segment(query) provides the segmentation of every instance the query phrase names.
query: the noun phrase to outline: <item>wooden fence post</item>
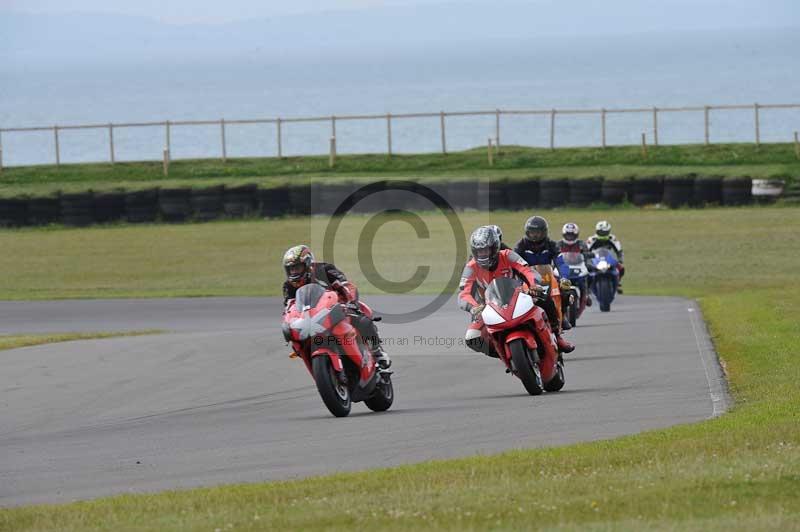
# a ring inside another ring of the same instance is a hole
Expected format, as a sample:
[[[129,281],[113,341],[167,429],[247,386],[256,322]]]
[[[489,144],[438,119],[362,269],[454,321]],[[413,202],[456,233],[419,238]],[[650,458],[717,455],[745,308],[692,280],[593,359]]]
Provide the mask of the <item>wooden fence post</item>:
[[[337,136],[336,131],[336,118],[335,116],[331,116],[331,136],[335,138]]]
[[[655,107],[653,107],[653,142],[654,146],[659,146],[658,131],[658,109]]]
[[[760,121],[759,104],[755,102],[754,107],[754,111],[755,133],[755,138],[756,146],[760,146]]]
[[[643,132],[641,135],[641,143],[642,155],[644,159],[648,159],[647,145],[646,138],[646,134]]]
[[[110,160],[111,164],[115,164],[115,154],[114,141],[113,128],[113,124],[109,123],[108,128],[109,136],[109,140]]]
[[[489,166],[493,166],[493,146],[492,139],[488,138],[487,152],[488,158],[488,162]]]
[[[607,113],[604,107],[601,111],[601,126],[602,148],[606,149],[607,144],[606,143],[606,113]]]
[[[164,149],[163,152],[163,157],[162,161],[163,173],[164,176],[168,176],[169,172],[170,158],[170,152],[168,149]]]
[[[329,168],[334,168],[336,161],[336,137],[332,136],[330,139],[329,148]]]
[[[277,118],[276,125],[277,123],[277,144],[278,158],[283,158],[282,151],[282,133],[281,122],[282,122],[281,118]]]
[[[445,118],[445,112],[441,110],[440,115],[441,142],[442,153],[447,155],[446,142]]]
[[[554,150],[555,127],[555,121],[556,109],[552,109],[550,115],[550,150]]]
[[[391,158],[392,156],[392,130],[391,113],[386,115],[387,133],[387,141],[388,157]]]
[[[169,152],[171,149],[171,125],[169,120],[168,119],[165,123],[165,142],[166,148]]]
[[[56,124],[53,128],[54,134],[55,155],[56,159],[56,165],[60,167],[60,156],[59,135],[58,133],[59,129]]]
[[[500,145],[500,111],[501,110],[497,109],[495,118],[496,118],[495,122],[496,129],[495,133],[496,133],[495,137],[496,143],[496,148],[499,153]]]
[[[794,133],[794,142],[795,154],[797,159],[800,160],[800,142],[798,139],[798,133],[796,130]],[[2,166],[2,150],[0,147],[0,169]]]
[[[225,162],[227,161],[226,138],[226,129],[225,120],[223,117],[220,121],[221,142],[222,154],[222,161]]]
[[[709,114],[710,108],[707,104],[704,108],[704,142],[707,147],[710,142],[710,135],[709,128],[710,130],[709,119]]]

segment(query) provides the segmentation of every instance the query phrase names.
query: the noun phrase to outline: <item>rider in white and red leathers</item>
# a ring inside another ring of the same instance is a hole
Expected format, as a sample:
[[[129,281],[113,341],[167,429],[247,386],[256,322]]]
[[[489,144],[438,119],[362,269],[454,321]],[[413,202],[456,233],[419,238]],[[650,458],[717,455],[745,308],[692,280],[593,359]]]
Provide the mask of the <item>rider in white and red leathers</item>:
[[[492,351],[480,312],[485,308],[484,293],[491,281],[500,277],[516,277],[525,282],[531,291],[539,290],[534,273],[523,258],[511,249],[500,250],[500,240],[492,227],[483,226],[474,231],[470,239],[470,245],[473,257],[468,262],[463,270],[458,301],[460,309],[471,312],[472,320],[465,334],[465,342],[471,349],[492,356],[498,356]],[[571,352],[575,347],[557,335],[557,341],[560,352]],[[555,311],[555,305],[549,298],[543,306],[549,304]]]
[[[559,253],[581,253],[587,266],[591,264],[592,254],[584,241],[578,238],[580,232],[579,225],[569,222],[562,227],[562,239],[556,243]],[[586,306],[591,306],[592,302],[588,289],[588,281],[584,286],[580,286],[582,297],[585,297]]]

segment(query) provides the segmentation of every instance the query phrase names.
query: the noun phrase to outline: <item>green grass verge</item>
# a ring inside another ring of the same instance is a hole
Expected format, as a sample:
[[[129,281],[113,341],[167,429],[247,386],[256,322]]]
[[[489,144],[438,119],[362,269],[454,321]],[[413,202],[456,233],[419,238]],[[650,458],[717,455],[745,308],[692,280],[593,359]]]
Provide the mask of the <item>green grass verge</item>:
[[[247,296],[279,295],[283,276],[281,258],[286,248],[299,242],[309,243],[322,260],[322,244],[329,218],[313,217],[260,221],[233,221],[204,224],[91,227],[86,229],[30,228],[0,231],[0,299],[37,299],[232,295]],[[698,282],[707,289],[728,290],[752,284],[758,268],[764,268],[771,282],[794,285],[798,269],[791,252],[757,268],[749,261],[770,252],[791,248],[800,233],[800,218],[796,207],[748,207],[697,210],[599,209],[541,210],[556,234],[564,222],[575,221],[589,234],[597,219],[608,218],[625,246],[630,278],[625,280],[629,289],[641,293],[695,295]],[[411,226],[402,221],[390,221],[376,232],[373,248],[376,270],[395,282],[410,278],[419,264],[431,265],[430,274],[414,293],[435,293],[452,275],[456,252],[452,233],[443,216],[426,212],[421,217],[430,230],[429,238],[419,238]],[[358,237],[371,215],[345,216],[335,241],[335,262],[367,293],[377,291],[358,266]],[[493,222],[503,226],[507,240],[514,241],[521,235],[523,222],[530,213],[512,212],[479,213],[460,213],[464,238],[475,226]],[[695,267],[690,273],[678,266],[690,258]]]
[[[773,207],[674,211],[557,211],[545,213],[553,226],[575,219],[586,228],[597,217],[609,217],[626,246],[627,288],[634,294],[677,294],[698,298],[727,371],[735,403],[732,412],[713,420],[611,440],[557,448],[514,451],[493,456],[432,462],[364,473],[346,474],[288,482],[228,486],[136,496],[129,495],[57,506],[38,506],[0,510],[0,530],[158,529],[193,530],[306,530],[399,529],[500,530],[539,528],[565,530],[800,530],[800,317],[800,291],[795,282],[800,261],[791,249],[800,228],[798,211]],[[275,257],[267,242],[280,247],[297,236],[279,235],[291,226],[254,224],[262,239],[239,248],[241,255],[256,255],[264,268]],[[503,224],[509,236],[524,217],[519,213],[465,214],[465,226],[489,221]],[[418,252],[393,242],[401,228],[387,229],[386,240],[376,239],[381,251],[399,259]],[[245,223],[180,228],[189,231],[229,230],[228,238],[249,230]],[[14,232],[15,237],[33,238],[58,233],[68,239],[68,231]],[[278,281],[259,270],[259,285]],[[355,217],[346,221],[357,226],[365,220]],[[169,247],[155,246],[153,256]],[[434,227],[434,215],[424,217]],[[159,228],[136,228],[146,232]]]
[[[160,330],[140,330],[138,331],[108,332],[59,333],[42,333],[10,335],[0,335],[0,351],[24,347],[63,342],[82,340],[98,339],[120,337],[150,335],[164,332]]]
[[[401,176],[431,180],[453,177],[584,177],[600,175],[611,178],[645,175],[664,175],[687,174],[793,178],[800,175],[800,166],[791,144],[765,144],[759,148],[751,144],[719,144],[711,146],[690,145],[651,147],[648,159],[643,159],[638,146],[599,148],[562,148],[554,150],[513,146],[505,147],[490,168],[484,148],[446,154],[396,155],[390,159],[383,155],[343,155],[338,157],[336,169],[329,169],[327,157],[248,158],[232,159],[225,163],[216,159],[176,161],[171,165],[169,178],[165,179],[159,162],[106,163],[35,166],[6,168],[0,175],[0,195],[48,195],[57,191],[108,190],[116,188],[137,189],[159,186],[206,186],[223,183],[230,184],[257,183],[266,188],[296,181],[297,177],[336,177],[373,179],[377,176]]]

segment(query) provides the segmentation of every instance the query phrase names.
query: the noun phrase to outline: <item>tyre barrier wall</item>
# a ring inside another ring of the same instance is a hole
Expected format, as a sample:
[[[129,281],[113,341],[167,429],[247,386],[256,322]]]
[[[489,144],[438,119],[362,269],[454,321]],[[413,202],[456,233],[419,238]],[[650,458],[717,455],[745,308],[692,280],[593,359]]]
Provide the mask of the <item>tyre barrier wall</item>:
[[[743,205],[752,202],[752,183],[751,178],[737,177],[723,179],[722,184],[722,205]]]
[[[599,177],[591,177],[589,178],[577,178],[569,179],[569,204],[577,206],[586,206],[599,201],[601,197],[602,185],[603,179]]]
[[[124,219],[126,214],[125,199],[126,195],[125,191],[116,191],[112,192],[96,193],[93,196],[94,210],[94,223],[112,223]]]
[[[223,213],[224,186],[221,185],[199,189],[191,189],[190,201],[194,216],[195,221],[210,221],[221,217]]]
[[[350,182],[336,182],[329,184],[310,184],[261,189],[255,184],[227,187],[222,185],[198,189],[172,188],[127,191],[64,193],[56,197],[0,198],[0,227],[15,227],[56,223],[79,227],[99,223],[111,223],[122,220],[132,223],[208,221],[221,218],[270,217],[297,215],[331,214],[351,195],[356,203],[351,211],[358,213],[372,213],[387,210],[433,210],[435,205],[420,195],[402,190],[386,190],[367,196],[357,194],[363,184]],[[617,204],[628,201],[636,205],[662,204],[670,207],[716,205],[743,205],[759,201],[774,201],[784,189],[783,182],[755,180],[745,177],[699,177],[681,176],[604,179],[599,177],[570,179],[565,178],[506,180],[476,180],[426,184],[457,210],[473,209],[495,211],[589,205],[593,203]],[[785,189],[787,199],[798,187],[794,183]]]
[[[674,208],[691,204],[694,197],[694,177],[688,176],[680,177],[668,177],[663,180],[663,193],[662,202],[666,205]]]
[[[162,217],[164,221],[172,223],[178,223],[187,221],[191,217],[193,212],[191,200],[191,188],[168,188],[159,190],[158,202]]]
[[[569,181],[565,178],[555,178],[553,179],[542,179],[539,184],[539,202],[541,207],[549,208],[563,206],[569,203],[570,194]]]
[[[602,179],[600,198],[603,203],[614,205],[622,203],[630,198],[632,191],[632,180],[628,179]]]
[[[83,193],[78,193],[64,194],[60,196],[60,217],[61,221],[64,225],[75,226],[87,226],[95,223],[94,214],[94,209],[93,194],[88,191]]]
[[[650,176],[634,179],[633,186],[631,201],[635,206],[641,206],[660,203],[663,195],[663,177],[657,176]]]
[[[224,188],[223,203],[223,211],[227,217],[240,218],[252,216],[258,204],[258,186],[253,184],[228,187]]]
[[[125,219],[130,223],[151,223],[157,220],[159,214],[158,189],[150,189],[139,191],[127,192],[124,197],[125,213]]]

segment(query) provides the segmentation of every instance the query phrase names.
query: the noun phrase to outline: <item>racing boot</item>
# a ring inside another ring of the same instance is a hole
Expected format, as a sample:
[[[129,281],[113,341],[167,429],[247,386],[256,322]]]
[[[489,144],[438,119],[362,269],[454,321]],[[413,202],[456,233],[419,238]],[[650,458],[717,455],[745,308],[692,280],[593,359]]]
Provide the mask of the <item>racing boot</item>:
[[[556,342],[558,347],[559,353],[570,353],[575,350],[575,345],[567,341],[562,337],[560,333],[554,333],[556,337]]]
[[[369,343],[371,352],[375,358],[377,366],[382,370],[387,370],[392,366],[392,362],[388,354],[382,348],[380,339],[375,338],[375,341],[370,341]]]
[[[593,303],[591,295],[587,295],[586,300],[586,306],[587,308],[592,306],[592,302]]]
[[[552,331],[556,339],[556,343],[558,348],[559,353],[571,353],[575,348],[574,344],[569,342],[564,339],[561,334],[561,330],[558,326],[558,320],[552,320],[550,322]]]
[[[621,280],[618,284],[617,289],[617,294],[623,294],[623,290],[622,283]]]

